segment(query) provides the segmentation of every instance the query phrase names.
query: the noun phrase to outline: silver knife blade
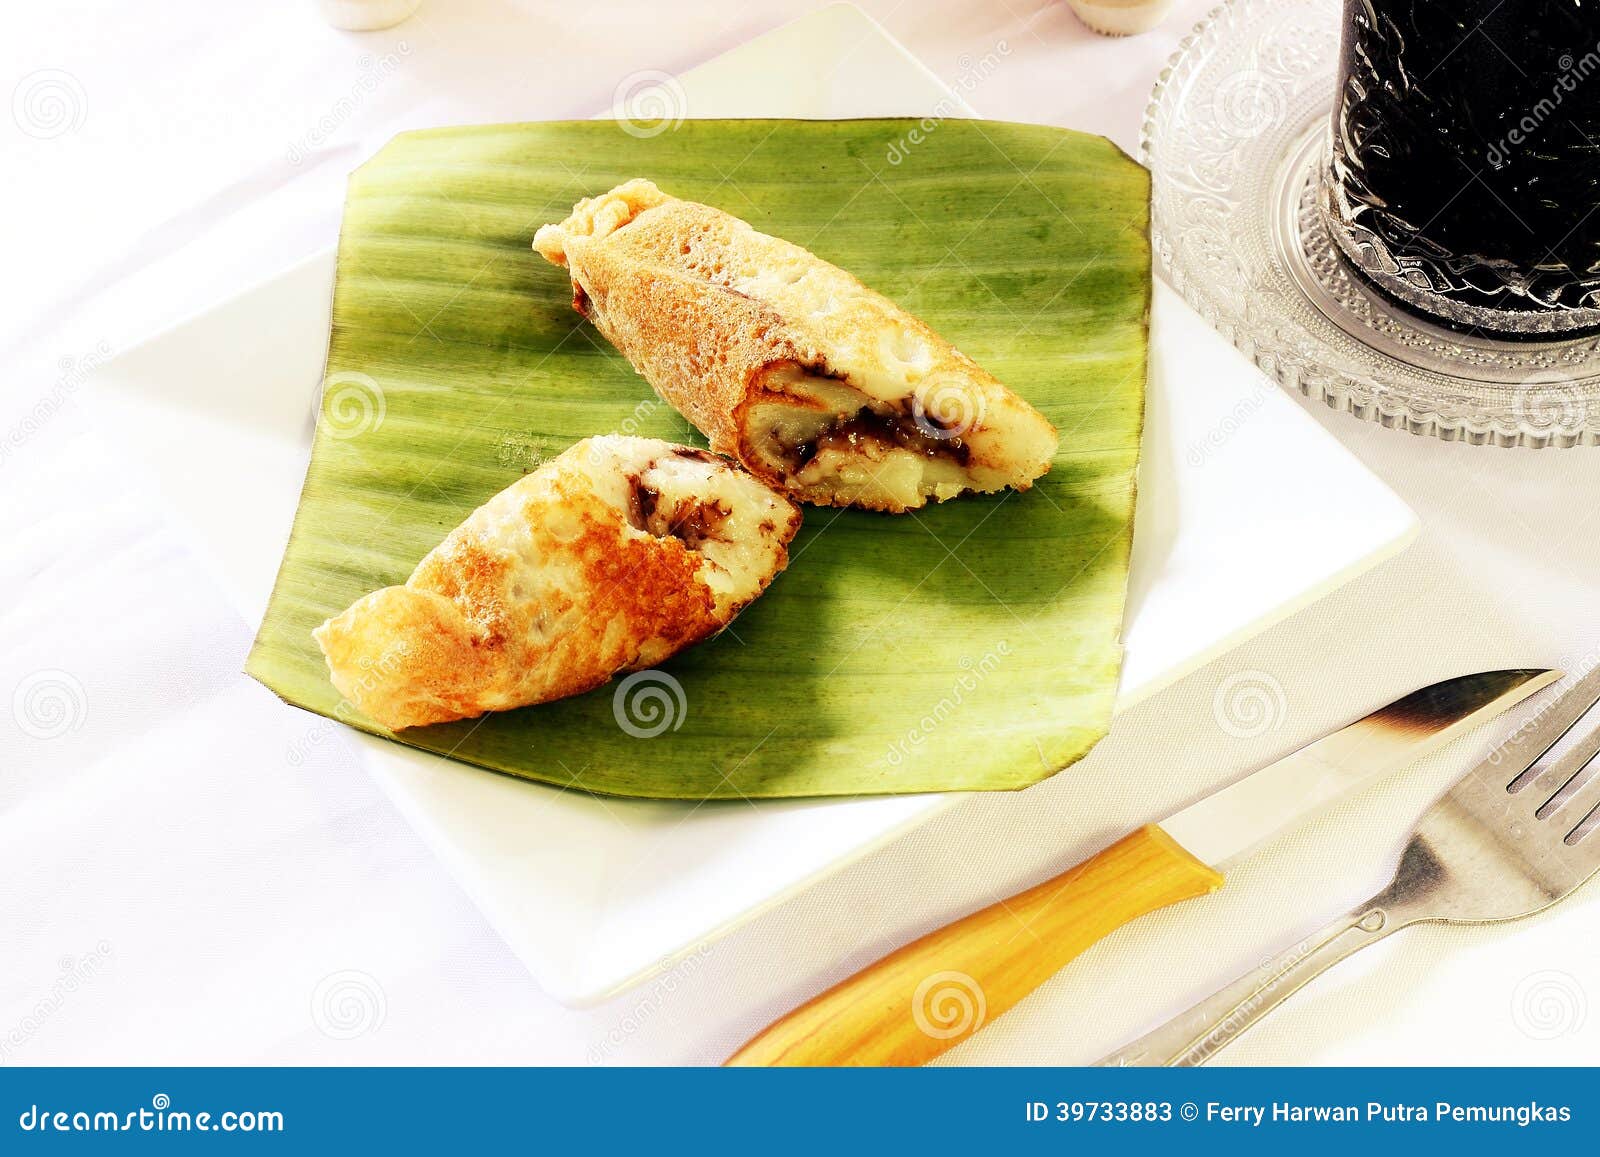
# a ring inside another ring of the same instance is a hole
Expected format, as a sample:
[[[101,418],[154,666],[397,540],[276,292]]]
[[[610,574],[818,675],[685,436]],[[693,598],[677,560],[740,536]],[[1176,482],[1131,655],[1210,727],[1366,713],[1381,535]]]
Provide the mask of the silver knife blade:
[[[1560,671],[1517,668],[1466,675],[1425,687],[1276,761],[1163,820],[1159,826],[1197,858],[1215,867],[1242,857],[1277,834],[1299,824],[1329,804],[1384,775],[1403,768],[1556,681]]]

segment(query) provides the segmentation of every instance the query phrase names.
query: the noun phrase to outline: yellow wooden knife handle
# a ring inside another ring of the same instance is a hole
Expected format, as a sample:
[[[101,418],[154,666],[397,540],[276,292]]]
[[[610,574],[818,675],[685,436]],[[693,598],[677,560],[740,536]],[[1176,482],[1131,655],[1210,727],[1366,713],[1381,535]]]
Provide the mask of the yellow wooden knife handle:
[[[768,1027],[732,1056],[726,1064],[747,1066],[919,1065],[948,1050],[1006,1011],[1086,949],[1122,925],[1150,911],[1218,889],[1223,876],[1194,857],[1157,826],[1149,824],[1058,877],[970,915],[905,946],[839,984]]]

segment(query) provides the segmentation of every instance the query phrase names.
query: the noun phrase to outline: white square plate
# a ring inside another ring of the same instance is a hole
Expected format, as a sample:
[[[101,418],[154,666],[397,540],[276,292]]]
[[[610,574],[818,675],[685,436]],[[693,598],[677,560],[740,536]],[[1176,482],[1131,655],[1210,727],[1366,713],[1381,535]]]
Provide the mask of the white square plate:
[[[700,805],[603,799],[531,785],[354,733],[375,776],[550,994],[571,1005],[603,999],[935,814],[957,797],[930,796]],[[1416,532],[1411,510],[1162,286],[1157,288],[1149,404],[1120,707],[1145,697],[1402,548]],[[103,367],[94,387],[105,418],[148,468],[222,583],[252,624],[259,623],[289,531],[306,464],[326,341],[334,256],[330,251],[145,343]],[[957,97],[858,10],[842,4],[801,19],[678,78],[689,115],[817,117],[971,114]]]

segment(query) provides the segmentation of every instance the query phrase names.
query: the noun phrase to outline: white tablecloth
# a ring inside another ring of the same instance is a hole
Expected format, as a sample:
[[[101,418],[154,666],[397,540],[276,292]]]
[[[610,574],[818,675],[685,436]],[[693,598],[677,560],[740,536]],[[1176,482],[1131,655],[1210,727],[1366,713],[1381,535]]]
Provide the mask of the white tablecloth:
[[[308,2],[132,6],[100,0],[12,6],[0,48],[0,80],[14,98],[0,124],[5,272],[0,289],[0,1063],[699,1063],[716,1061],[768,1019],[907,938],[1038,879],[1178,800],[1163,794],[1161,768],[1202,762],[1236,774],[1348,718],[1359,705],[1471,667],[1592,664],[1599,655],[1600,453],[1493,451],[1414,439],[1317,408],[1319,419],[1417,508],[1424,535],[1406,554],[1122,718],[1116,734],[1066,778],[1020,796],[980,797],[815,888],[649,984],[596,1009],[571,1012],[548,1000],[335,737],[289,760],[302,719],[238,673],[249,634],[147,493],[78,387],[85,372],[110,353],[333,242],[345,172],[396,130],[434,124],[583,116],[608,105],[620,78],[643,69],[681,71],[811,8],[797,0],[713,3],[426,0],[418,18],[385,33],[334,32]],[[968,1063],[1084,1063],[1301,935],[1379,884],[1412,817],[1492,740],[1479,734],[1242,866],[1224,893],[1126,928],[949,1058]],[[1411,930],[1323,978],[1216,1063],[1563,1063],[1600,1058],[1600,887],[1515,926]],[[1155,73],[1210,0],[1186,0],[1162,31],[1125,42],[1092,37],[1054,0],[873,0],[863,6],[948,81],[1006,41],[1004,63],[967,96],[987,116],[1103,131],[1131,151]],[[1241,741],[1214,725],[1214,692],[1238,671],[1263,671],[1285,688],[1281,718],[1265,735]]]

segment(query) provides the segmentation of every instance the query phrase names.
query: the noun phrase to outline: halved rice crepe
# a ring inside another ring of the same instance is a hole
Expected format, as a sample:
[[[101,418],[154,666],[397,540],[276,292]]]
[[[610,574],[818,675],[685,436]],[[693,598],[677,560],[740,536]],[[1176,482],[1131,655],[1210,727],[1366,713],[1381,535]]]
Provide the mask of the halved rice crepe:
[[[645,438],[606,436],[584,440],[480,506],[421,561],[406,583],[367,595],[314,631],[336,688],[360,711],[393,731],[537,703],[589,691],[622,671],[649,667],[720,630],[763,591],[788,562],[786,548],[801,523],[795,504],[724,459],[702,450]]]
[[[712,207],[668,196],[647,180],[634,179],[600,196],[580,201],[566,221],[538,229],[533,246],[542,256],[570,271],[576,309],[594,323],[661,395],[706,434],[715,450],[734,456],[754,473],[806,502],[900,512],[971,490],[1025,489],[1048,469],[1058,446],[1057,432],[1043,416],[909,312],[798,245],[757,232],[748,223]]]

